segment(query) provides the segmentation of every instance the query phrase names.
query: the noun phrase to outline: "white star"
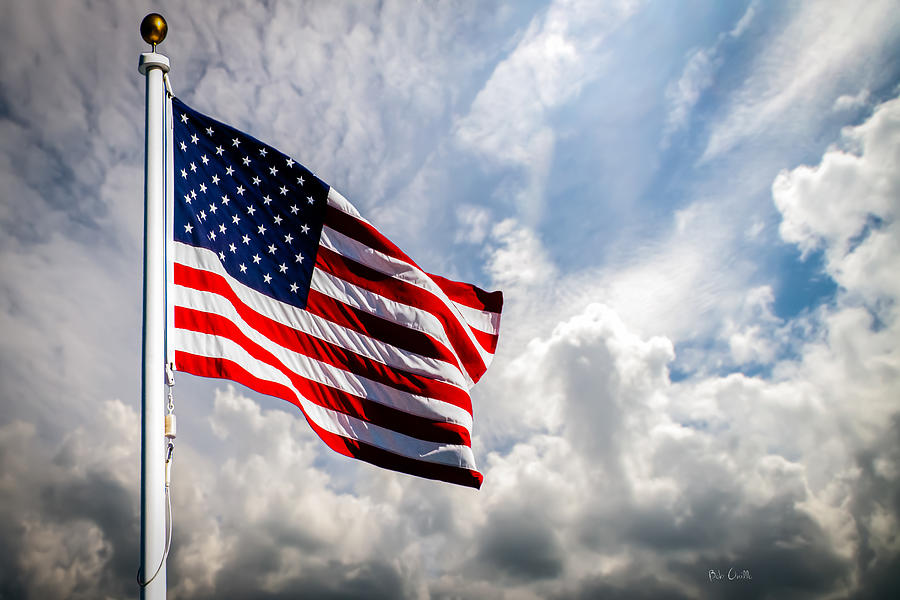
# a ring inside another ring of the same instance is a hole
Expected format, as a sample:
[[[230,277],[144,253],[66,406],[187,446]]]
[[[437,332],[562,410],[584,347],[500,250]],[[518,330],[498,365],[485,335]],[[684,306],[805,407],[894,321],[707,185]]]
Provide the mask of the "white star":
[[[278,171],[276,167],[272,166],[270,169],[270,172],[272,175],[276,175]]]
[[[232,216],[232,220],[235,225],[236,225],[239,223],[240,219],[240,217],[236,214]]]
[[[188,122],[188,118],[186,114],[183,113],[181,116],[181,119],[183,123],[187,123]]]
[[[296,283],[292,283],[290,287],[291,291],[291,292],[296,293],[298,289],[298,285]]]
[[[265,196],[264,197],[264,204],[267,205],[272,201],[270,197],[267,195]]]
[[[196,166],[194,162],[190,163],[190,168],[192,172],[196,172],[197,167]]]
[[[286,162],[289,168],[293,166],[294,162],[291,158],[288,158]]]
[[[262,235],[264,235],[266,230],[266,228],[261,224],[258,228],[258,232]]]
[[[305,224],[304,223],[301,227],[301,231],[305,234],[308,233],[310,228]]]
[[[282,263],[279,267],[279,269],[281,273],[285,273],[287,270],[287,268],[286,264]]]
[[[215,204],[210,204],[209,209],[211,213],[215,214],[217,208]]]
[[[268,248],[268,250],[270,254],[274,254],[277,248],[276,247],[274,244],[271,244]]]
[[[280,225],[282,218],[278,215],[276,215],[273,219],[276,225]]]
[[[189,223],[184,226],[185,228],[185,232],[188,233],[192,233],[193,227],[190,223]]]
[[[240,270],[242,273],[246,273],[247,267],[243,263],[239,265]]]
[[[220,179],[218,176],[219,175],[214,174],[214,175],[212,178],[212,183],[218,185],[218,183]]]
[[[185,143],[182,140],[180,143],[180,147],[182,151],[186,151],[187,147]]]
[[[239,185],[237,188],[237,194],[241,196],[242,196],[245,190],[244,187]]]
[[[255,264],[257,264],[259,263],[261,259],[258,254],[257,254],[252,257]]]
[[[264,277],[264,279],[267,284],[271,282],[271,276],[267,273]]]
[[[202,193],[206,193],[207,189],[205,183],[201,183],[199,187],[199,188]]]
[[[233,174],[234,170],[230,165],[226,168],[226,174],[230,176]]]
[[[190,194],[193,199],[196,199],[197,195],[195,190],[191,190]]]
[[[185,194],[184,198],[185,198],[186,203],[190,204],[191,202],[191,198],[190,194]]]
[[[195,134],[193,134],[192,133],[191,138],[192,143],[196,145],[198,142],[198,136]]]
[[[240,141],[237,137],[232,140],[234,148],[235,147],[239,147]]]
[[[187,177],[186,170],[184,169],[182,169],[181,172],[182,177],[185,178]]]
[[[209,136],[212,136],[214,132],[212,127],[208,127],[206,130],[206,131]]]
[[[215,240],[216,239],[216,235],[215,231],[210,231],[209,236],[209,237],[211,240]]]
[[[221,145],[216,147],[216,154],[221,156],[223,154],[224,150]]]
[[[285,242],[287,243],[291,243],[293,239],[293,237],[289,234],[288,233],[285,237]]]
[[[250,238],[247,234],[243,235],[242,240],[245,245],[250,243]]]
[[[224,252],[221,251],[217,254],[219,254],[220,260],[224,261],[225,260],[225,256]]]
[[[256,209],[253,206],[249,206],[247,209],[248,215],[249,213],[252,217],[254,214]]]
[[[201,213],[200,211],[199,216],[201,220],[205,220],[206,219],[206,215],[204,210],[203,212],[201,209]]]
[[[201,161],[202,161],[204,165],[207,165],[209,160],[207,156],[205,154],[201,157]]]
[[[236,251],[236,247],[232,242],[230,245],[229,243],[229,248],[232,253],[235,253]]]
[[[292,205],[290,210],[292,214],[296,214],[299,212],[299,208],[295,205]]]
[[[312,196],[308,196],[307,199],[309,204],[313,204],[314,202],[314,200]]]
[[[226,225],[224,224],[220,224],[219,228],[221,233],[223,233],[223,235],[226,231]]]
[[[305,180],[304,180],[302,176],[298,178],[297,181],[300,186],[303,186]]]
[[[267,152],[265,148],[260,148],[259,153],[264,157],[266,156]]]
[[[226,195],[222,195],[221,200],[222,198],[222,204],[224,205],[228,205],[230,198]]]
[[[300,253],[299,252],[296,256],[296,262],[298,262],[302,263],[304,258],[302,254]]]
[[[250,156],[245,156],[242,160],[245,166],[249,166],[251,159],[248,157]]]
[[[280,190],[281,195],[286,195],[288,190],[286,187],[287,186],[282,186],[281,185]]]
[[[259,177],[255,176],[254,176],[252,180],[255,185],[259,185],[260,181],[261,181]]]

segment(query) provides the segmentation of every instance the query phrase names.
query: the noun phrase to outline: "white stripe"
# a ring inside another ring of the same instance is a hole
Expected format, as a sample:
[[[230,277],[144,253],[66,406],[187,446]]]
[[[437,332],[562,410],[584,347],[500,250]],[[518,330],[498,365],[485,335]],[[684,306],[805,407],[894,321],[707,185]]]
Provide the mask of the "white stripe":
[[[358,211],[349,201],[333,188],[329,188],[329,192],[327,197],[327,201],[329,205],[353,217],[370,225],[360,214]]]
[[[309,401],[297,392],[286,375],[269,365],[262,363],[251,356],[240,346],[225,338],[177,329],[176,334],[178,348],[189,353],[212,358],[223,358],[236,362],[257,378],[286,386],[295,392],[306,415],[318,426],[331,433],[363,442],[399,455],[428,462],[476,470],[474,456],[470,447],[463,445],[444,444],[425,441],[401,434],[353,417],[327,409]]]
[[[288,349],[267,338],[244,321],[229,302],[216,294],[175,286],[176,305],[222,316],[232,322],[244,335],[270,353],[285,367],[301,377],[371,401],[415,415],[458,424],[471,431],[473,418],[465,409],[441,400],[403,391],[354,373],[349,372]]]
[[[470,327],[491,335],[496,335],[499,331],[500,314],[488,311],[484,311],[450,300],[463,318]]]
[[[469,377],[453,364],[421,355],[389,344],[387,340],[373,338],[314,315],[308,312],[259,293],[235,280],[222,266],[217,255],[213,251],[176,242],[176,260],[182,264],[195,268],[213,272],[223,277],[239,299],[258,313],[288,327],[296,329],[391,367],[449,383],[465,390],[470,388]]]
[[[415,266],[397,258],[389,256],[326,226],[322,231],[320,242],[322,246],[386,275],[405,282],[431,293],[441,301],[466,334],[472,345],[482,356],[484,362],[489,353],[483,349],[469,329],[467,321],[460,313],[456,305],[425,273]],[[489,322],[478,327],[491,326]]]

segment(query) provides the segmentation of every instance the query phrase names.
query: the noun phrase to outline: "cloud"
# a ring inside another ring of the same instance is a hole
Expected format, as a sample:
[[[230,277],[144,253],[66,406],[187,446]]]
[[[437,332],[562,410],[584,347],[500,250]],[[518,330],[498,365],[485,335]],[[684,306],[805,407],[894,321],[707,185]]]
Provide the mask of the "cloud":
[[[784,240],[797,244],[805,253],[824,248],[829,274],[845,288],[861,294],[871,303],[875,303],[880,296],[897,297],[900,290],[890,273],[896,253],[898,236],[897,224],[900,183],[894,173],[896,162],[900,157],[900,101],[894,99],[877,107],[871,118],[861,125],[845,129],[842,136],[843,149],[835,148],[828,151],[817,167],[802,167],[780,174],[773,184],[773,194],[776,204],[785,217],[779,229]]]
[[[839,96],[835,101],[833,108],[834,111],[846,111],[859,109],[868,105],[871,94],[868,89],[864,89],[855,95],[849,95],[847,94]]]
[[[137,415],[119,401],[112,400],[99,405],[95,415],[98,427],[96,431],[80,427],[72,431],[59,443],[51,446],[40,440],[34,424],[16,420],[0,427],[0,459],[3,475],[0,486],[0,544],[7,559],[0,569],[0,592],[11,597],[35,594],[51,597],[91,598],[101,589],[114,594],[128,594],[138,559],[137,489],[134,478],[137,447]]]
[[[778,358],[771,379],[741,375],[698,376],[672,384],[667,369],[673,358],[671,341],[637,336],[610,307],[594,304],[563,318],[551,332],[537,334],[512,361],[497,361],[491,384],[507,390],[511,402],[498,409],[505,415],[519,414],[518,440],[510,450],[493,453],[485,472],[488,522],[495,522],[491,506],[503,507],[503,520],[517,514],[524,533],[544,540],[531,554],[498,542],[482,547],[480,558],[496,565],[517,597],[576,596],[602,591],[607,594],[727,597],[751,591],[710,586],[708,569],[747,569],[768,594],[814,597],[830,594],[878,595],[893,585],[885,573],[897,560],[898,547],[890,529],[900,511],[888,482],[897,469],[898,441],[892,430],[898,417],[892,391],[900,384],[900,366],[888,340],[897,339],[896,288],[884,277],[866,281],[862,274],[897,266],[897,252],[867,238],[896,224],[894,155],[900,143],[895,135],[897,99],[878,107],[869,121],[843,134],[859,154],[828,150],[816,167],[799,167],[781,174],[773,186],[774,201],[784,215],[783,236],[797,245],[818,244],[829,257],[827,272],[844,284],[835,304],[823,306],[814,316],[823,335],[808,337],[797,358]],[[726,335],[736,360],[772,360],[777,338],[787,326],[772,314],[773,290],[765,286],[749,291],[746,302],[735,307],[735,322],[759,323],[757,327]],[[545,510],[539,518],[520,508],[522,497]],[[878,307],[878,326],[864,304]],[[514,315],[521,295],[508,298]],[[541,574],[558,570],[560,574],[547,582]],[[561,287],[571,282],[563,275],[553,283]],[[874,216],[879,227],[864,230]],[[835,211],[849,211],[847,216],[830,218]],[[550,307],[559,299],[552,295],[544,300]],[[566,557],[561,566],[553,560],[560,554]],[[834,179],[838,163],[841,186]]]
[[[673,135],[687,126],[691,112],[705,91],[714,84],[716,73],[724,61],[721,56],[723,45],[743,35],[750,26],[756,14],[757,2],[752,2],[732,29],[727,33],[721,33],[714,44],[710,47],[695,49],[689,53],[682,73],[678,81],[670,83],[666,89],[665,95],[669,106],[661,142],[661,147],[667,147]]]
[[[461,146],[472,150],[495,165],[517,169],[521,176],[505,200],[514,202],[526,224],[533,225],[542,217],[545,181],[553,158],[555,135],[549,121],[554,112],[576,97],[585,84],[598,77],[604,67],[601,49],[603,40],[625,22],[636,11],[636,3],[628,1],[618,2],[601,7],[589,2],[559,1],[551,3],[544,14],[535,17],[514,50],[494,68],[490,78],[475,98],[467,115],[457,122],[455,134]]]
[[[897,300],[898,99],[882,104],[862,124],[846,129],[837,145],[763,183],[773,196],[783,243],[824,257],[824,274],[840,284],[834,299],[789,320],[775,315],[778,288],[734,247],[748,227],[723,222],[720,195],[694,194],[662,218],[652,240],[628,244],[622,262],[595,258],[577,272],[558,259],[558,242],[542,225],[546,165],[560,141],[553,120],[604,70],[604,43],[641,10],[628,4],[599,13],[592,3],[557,2],[535,17],[517,3],[486,14],[449,4],[409,9],[409,4],[296,6],[277,2],[237,15],[222,6],[178,5],[185,28],[166,42],[179,60],[175,91],[290,151],[298,148],[320,172],[356,191],[355,200],[433,255],[444,255],[454,240],[485,261],[482,276],[506,292],[503,330],[495,365],[475,390],[475,445],[486,483],[479,493],[378,470],[328,451],[294,410],[240,389],[178,378],[180,430],[174,470],[175,534],[168,575],[172,597],[471,598],[892,597],[897,585],[900,451],[895,391],[900,388]],[[140,326],[140,80],[135,71],[137,8],[35,10],[22,2],[0,26],[14,47],[0,76],[0,251],[0,378],[3,382],[0,456],[0,597],[133,596],[138,554],[137,332]],[[783,126],[801,107],[812,121],[831,111],[837,95],[876,85],[821,84],[890,37],[882,4],[863,7],[855,26],[845,7],[829,7],[815,23],[803,7],[766,53],[751,61],[750,78],[715,116],[711,155],[725,156],[762,128]],[[513,199],[504,209],[474,199],[446,208],[450,221],[434,219],[442,197],[419,194],[451,146],[471,151],[486,167],[474,183],[481,194]],[[720,49],[685,65],[685,93],[670,100],[690,117],[715,71]],[[765,24],[754,3],[728,33],[729,41]],[[712,583],[709,569],[752,572],[752,583]],[[822,85],[822,110],[811,110],[805,99]],[[693,363],[681,354],[684,340],[698,341]],[[426,202],[416,218],[404,213],[417,196]],[[753,377],[735,369],[765,363],[768,369]],[[106,34],[83,40],[88,21]],[[675,364],[694,366],[672,381]],[[855,33],[856,26],[870,30],[871,44]],[[446,228],[448,244],[428,236]],[[768,241],[755,220],[752,238]],[[732,188],[758,185],[740,178]]]
[[[771,128],[779,123],[792,123],[791,127],[796,130],[811,125],[811,116],[830,106],[847,86],[856,89],[881,82],[877,70],[853,67],[856,56],[880,57],[884,50],[878,44],[887,37],[893,22],[893,7],[890,2],[871,2],[864,5],[831,5],[826,8],[817,3],[798,5],[786,26],[767,40],[765,49],[756,56],[747,75],[713,124],[701,162],[712,160],[746,140],[771,132]]]

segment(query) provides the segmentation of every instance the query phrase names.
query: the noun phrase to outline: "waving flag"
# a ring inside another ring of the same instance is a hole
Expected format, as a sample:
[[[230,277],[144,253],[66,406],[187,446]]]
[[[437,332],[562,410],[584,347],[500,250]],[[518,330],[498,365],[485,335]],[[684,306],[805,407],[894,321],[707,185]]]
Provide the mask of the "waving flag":
[[[468,391],[487,369],[496,345],[503,295],[427,273],[361,216],[349,202],[297,162],[248,135],[201,114],[173,98],[174,207],[172,256],[174,284],[167,295],[172,308],[175,369],[202,376],[228,379],[297,405],[320,438],[335,451],[389,469],[478,488],[482,481],[471,448],[473,413]]]

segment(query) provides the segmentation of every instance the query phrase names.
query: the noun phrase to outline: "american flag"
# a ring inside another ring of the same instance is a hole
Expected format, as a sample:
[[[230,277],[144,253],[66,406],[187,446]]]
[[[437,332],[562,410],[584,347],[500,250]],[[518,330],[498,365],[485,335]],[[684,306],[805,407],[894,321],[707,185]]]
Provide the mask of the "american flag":
[[[336,452],[389,469],[477,488],[482,484],[471,447],[473,414],[469,391],[489,366],[498,338],[502,294],[429,274],[365,220],[346,199],[290,157],[244,133],[201,114],[173,98],[174,207],[172,253],[172,287],[168,293],[174,325],[171,334],[176,370],[197,375],[228,379],[297,405],[320,438]]]

